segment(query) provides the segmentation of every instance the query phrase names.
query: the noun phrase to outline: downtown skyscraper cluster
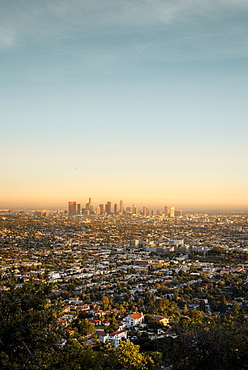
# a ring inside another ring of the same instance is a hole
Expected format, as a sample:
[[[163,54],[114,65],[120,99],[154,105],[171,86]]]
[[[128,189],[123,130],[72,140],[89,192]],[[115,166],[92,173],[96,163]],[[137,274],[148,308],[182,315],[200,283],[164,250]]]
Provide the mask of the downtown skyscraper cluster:
[[[85,205],[85,207],[81,207],[81,205],[75,201],[68,201],[68,216],[85,215],[141,215],[145,217],[149,215],[153,216],[154,215],[162,215],[169,218],[180,217],[182,216],[182,210],[175,210],[175,207],[164,206],[162,210],[151,210],[144,206],[141,212],[138,208],[134,203],[131,208],[130,206],[124,207],[123,201],[121,199],[118,205],[116,202],[112,207],[112,202],[107,200],[106,204],[102,203],[95,207],[93,205],[90,197],[89,200]]]

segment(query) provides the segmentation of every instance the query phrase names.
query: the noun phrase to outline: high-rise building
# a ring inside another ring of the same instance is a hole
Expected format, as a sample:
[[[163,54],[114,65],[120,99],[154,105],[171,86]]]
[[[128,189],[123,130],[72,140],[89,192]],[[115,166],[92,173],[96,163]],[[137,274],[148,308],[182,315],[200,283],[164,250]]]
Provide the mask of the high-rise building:
[[[138,212],[136,205],[133,205],[132,212],[133,214],[137,214],[138,213],[137,210]]]
[[[169,210],[169,212],[170,218],[174,218],[175,214],[175,208],[174,207],[170,207]]]
[[[111,201],[107,201],[106,208],[106,212],[107,214],[111,214],[112,212],[111,205]]]
[[[169,207],[168,206],[164,206],[164,213],[165,217],[168,217],[169,211]]]
[[[123,202],[124,201],[120,200],[120,213],[123,214]]]
[[[104,204],[99,204],[100,212],[100,214],[103,214],[104,212]]]
[[[91,203],[91,198],[89,198],[89,202],[87,203],[86,204],[86,209],[89,210],[93,210],[92,201]]]
[[[68,210],[69,216],[72,216],[77,214],[76,206],[76,202],[68,202]]]
[[[116,214],[117,216],[118,212],[118,205],[116,204],[114,204],[114,214]]]
[[[76,206],[77,208],[77,212],[75,213],[80,214],[81,212],[81,204],[77,204]]]
[[[148,214],[148,208],[147,207],[143,207],[143,215],[145,218]]]

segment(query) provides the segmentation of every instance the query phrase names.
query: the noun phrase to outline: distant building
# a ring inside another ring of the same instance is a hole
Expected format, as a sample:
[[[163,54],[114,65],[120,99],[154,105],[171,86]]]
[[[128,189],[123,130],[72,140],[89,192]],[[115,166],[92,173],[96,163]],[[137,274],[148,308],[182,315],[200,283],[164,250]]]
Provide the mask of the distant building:
[[[106,212],[107,214],[111,214],[112,212],[112,210],[111,201],[107,201],[106,208]]]
[[[175,210],[174,207],[170,207],[169,212],[170,218],[174,218],[175,214]]]
[[[120,200],[120,213],[123,214],[123,202],[124,201]]]
[[[69,216],[72,216],[77,214],[76,206],[76,202],[70,202],[72,201],[68,202],[68,210]]]
[[[136,265],[146,266],[152,263],[152,260],[135,260],[134,259],[133,264]]]
[[[151,314],[151,318],[156,321],[160,323],[165,326],[167,326],[169,323],[169,318],[168,316],[152,315]]]
[[[182,210],[175,210],[175,217],[181,217],[183,214]]]
[[[114,204],[114,214],[118,214],[118,205],[116,204]]]
[[[126,207],[126,214],[131,214],[131,207]]]
[[[104,212],[104,204],[99,204],[100,212],[100,214],[103,214]]]
[[[139,213],[138,212],[136,205],[133,205],[132,213],[135,214]]]
[[[77,214],[79,215],[81,212],[81,204],[77,204],[76,209],[77,207]]]
[[[134,248],[139,246],[139,240],[135,239],[131,240],[130,241],[130,248]]]
[[[86,210],[89,210],[91,214],[93,210],[93,206],[92,203],[91,198],[89,198],[89,202],[87,203],[86,204]]]
[[[143,207],[143,215],[145,218],[148,214],[148,208],[147,207]]]
[[[169,213],[169,207],[168,206],[164,206],[164,213],[165,217],[168,217]]]

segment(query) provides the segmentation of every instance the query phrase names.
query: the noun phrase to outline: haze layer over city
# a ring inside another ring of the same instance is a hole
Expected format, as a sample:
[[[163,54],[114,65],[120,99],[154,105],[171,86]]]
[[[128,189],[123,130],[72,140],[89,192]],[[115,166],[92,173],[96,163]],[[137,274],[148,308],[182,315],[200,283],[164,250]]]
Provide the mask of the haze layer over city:
[[[1,60],[1,159],[0,209],[28,209],[67,208],[68,199],[82,203],[91,195],[96,205],[108,200],[117,203],[121,198],[126,205],[148,206],[155,209],[169,203],[178,209],[201,208],[248,210],[247,112],[248,38],[247,20],[248,2],[241,0],[215,1],[207,0],[203,2],[184,0],[172,1],[102,1],[54,0],[48,1],[15,0],[1,4],[0,56]]]

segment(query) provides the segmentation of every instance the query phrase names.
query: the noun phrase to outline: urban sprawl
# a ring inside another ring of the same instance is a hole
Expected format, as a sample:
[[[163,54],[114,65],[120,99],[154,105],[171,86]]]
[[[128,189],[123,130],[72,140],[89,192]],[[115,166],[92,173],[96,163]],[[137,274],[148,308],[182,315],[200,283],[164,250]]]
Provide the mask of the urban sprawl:
[[[244,213],[208,214],[186,214],[172,207],[164,206],[162,210],[150,211],[146,206],[140,211],[136,206],[124,207],[122,201],[112,207],[111,202],[94,207],[90,198],[84,208],[75,202],[69,202],[67,211],[26,211],[4,210],[0,211],[0,232],[1,254],[0,261],[1,283],[0,288],[3,292],[22,287],[28,282],[36,284],[53,284],[49,299],[50,305],[60,301],[61,308],[58,312],[56,319],[68,337],[74,338],[93,347],[110,343],[117,349],[123,339],[141,345],[146,340],[152,342],[168,338],[175,340],[183,332],[190,332],[190,326],[198,322],[205,328],[211,321],[225,319],[234,320],[238,317],[244,324],[248,319],[248,215]]]

